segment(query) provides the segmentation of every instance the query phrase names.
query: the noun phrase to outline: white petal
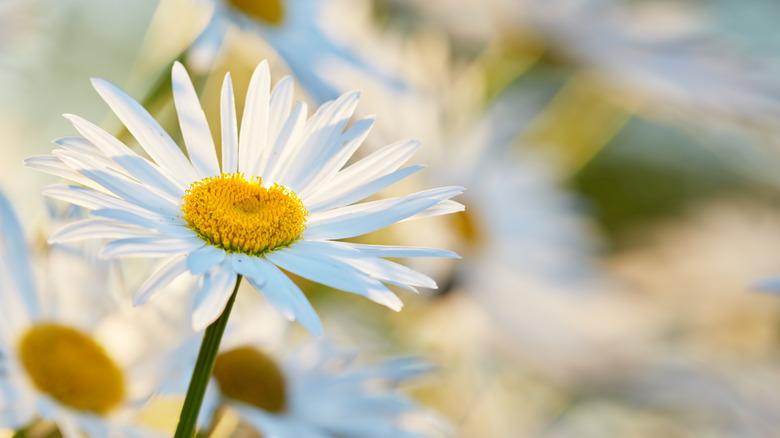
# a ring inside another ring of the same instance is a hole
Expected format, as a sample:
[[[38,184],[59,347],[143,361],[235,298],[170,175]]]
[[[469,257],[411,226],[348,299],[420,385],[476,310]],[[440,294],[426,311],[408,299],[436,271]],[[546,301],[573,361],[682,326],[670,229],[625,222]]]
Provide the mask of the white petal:
[[[436,282],[429,277],[400,264],[379,258],[353,258],[339,257],[339,259],[372,277],[380,281],[404,287],[408,286],[415,287],[422,287],[432,289],[437,289]]]
[[[174,204],[170,201],[156,195],[143,185],[122,177],[118,174],[109,172],[108,170],[89,170],[85,169],[80,171],[81,174],[95,181],[118,197],[132,203],[141,208],[168,216],[175,216],[179,214],[179,210],[178,205]]]
[[[99,253],[99,257],[108,258],[133,257],[167,257],[192,251],[199,246],[204,244],[196,236],[189,239],[169,238],[157,236],[147,236],[145,237],[135,237],[113,240],[104,245]]]
[[[407,196],[363,203],[315,214],[310,217],[304,236],[308,239],[337,239],[357,236],[377,230],[419,213],[451,197],[456,196],[463,192],[463,187],[443,187],[415,193]]]
[[[267,279],[259,258],[241,254],[235,254],[231,256],[232,266],[235,271],[243,276],[255,288],[259,291],[262,290],[264,295],[271,305],[286,317],[292,321],[295,317],[292,300],[287,291],[281,288],[265,288]]]
[[[301,190],[300,195],[302,199],[310,196],[310,194],[318,192],[320,187],[324,185],[328,181],[347,163],[364,141],[370,132],[373,126],[375,121],[374,117],[367,117],[358,120],[349,127],[342,135],[340,141],[343,145],[340,150],[333,155],[322,167],[318,174],[305,189]]]
[[[272,289],[277,289],[285,291],[292,300],[293,310],[297,321],[314,336],[322,336],[323,332],[322,324],[317,314],[308,299],[296,284],[273,264],[261,259],[260,266],[264,270],[264,274],[266,278],[266,284],[262,290],[265,295],[269,294]]]
[[[269,141],[275,140],[284,123],[287,119],[292,108],[294,89],[294,82],[291,76],[285,76],[277,82],[271,94],[269,111],[268,136]]]
[[[326,193],[334,190],[350,182],[354,183],[358,181],[369,181],[380,176],[385,175],[398,169],[416,152],[421,144],[415,140],[405,140],[384,147],[378,150],[367,157],[351,165],[337,174],[318,189],[318,193]]]
[[[120,141],[96,125],[78,116],[65,114],[65,116],[82,135],[88,140],[90,145],[97,148],[106,156],[114,161],[136,179],[154,187],[159,191],[168,195],[175,199],[181,197],[184,192],[183,187],[174,181],[170,175],[164,175],[161,169],[133,151]],[[61,145],[71,144],[73,140],[61,139],[55,142]],[[83,153],[90,153],[86,149]]]
[[[308,108],[306,104],[302,102],[297,102],[286,121],[271,148],[261,176],[269,183],[277,182],[291,156],[293,155],[296,148],[300,143],[300,139],[304,131]]]
[[[193,275],[201,275],[207,272],[214,266],[221,263],[225,259],[226,255],[224,251],[209,244],[208,244],[190,253],[187,259],[187,267]]]
[[[24,164],[28,167],[61,178],[78,183],[85,186],[101,191],[106,191],[106,189],[90,179],[85,177],[72,169],[55,156],[48,155],[46,156],[39,156],[29,157],[24,160]]]
[[[159,231],[162,234],[168,235],[170,237],[190,237],[194,233],[175,218],[169,218],[145,216],[129,210],[123,209],[99,209],[92,212],[93,216],[101,217],[111,219],[128,224]]]
[[[222,169],[224,173],[234,173],[238,171],[238,130],[232,82],[230,73],[227,73],[222,84],[221,97],[221,111]]]
[[[308,279],[334,288],[364,296],[374,301],[397,311],[401,309],[403,305],[399,298],[380,282],[375,280],[337,259],[318,254],[314,255],[309,252],[296,250],[295,245],[291,247],[269,253],[266,258],[275,264],[295,274]]]
[[[14,326],[24,323],[39,314],[40,309],[26,241],[24,239],[24,233],[9,201],[4,195],[0,194],[0,304],[2,304],[4,318],[12,318]]]
[[[401,222],[428,217],[438,216],[456,213],[465,210],[465,206],[457,201],[449,200],[444,200],[414,215],[402,220]]]
[[[249,83],[241,125],[239,137],[239,170],[249,177],[266,146],[267,148],[267,135],[269,103],[270,74],[267,61],[263,60],[255,69]]]
[[[349,265],[375,279],[384,282],[412,289],[416,287],[437,288],[435,281],[428,277],[405,266],[391,261],[365,255],[358,250],[340,242],[302,241],[295,244],[294,248],[299,254],[314,255],[329,258],[335,258]]]
[[[235,272],[229,267],[229,261],[215,268],[203,277],[203,283],[200,289],[196,292],[194,301],[193,324],[193,329],[199,331],[204,329],[218,318],[224,310],[234,288],[237,277]]]
[[[188,187],[192,182],[198,179],[195,171],[178,146],[146,110],[133,99],[110,82],[100,79],[92,79],[93,86],[148,154],[184,187]]]
[[[187,272],[186,259],[185,255],[178,255],[171,258],[163,263],[142,285],[136,293],[133,300],[135,305],[144,304],[156,293],[181,275]]]
[[[425,167],[421,165],[416,165],[394,171],[386,175],[378,177],[371,181],[356,180],[348,182],[334,191],[327,196],[322,196],[320,201],[310,205],[305,201],[308,210],[310,214],[325,210],[348,205],[366,198],[419,171]]]
[[[187,148],[192,165],[202,178],[210,176],[215,176],[220,174],[219,164],[217,159],[215,147],[207,120],[198,98],[197,94],[188,74],[182,64],[176,61],[172,69],[172,86],[174,102],[182,135]]]
[[[72,222],[60,228],[48,237],[48,243],[61,243],[89,239],[121,238],[134,237],[141,237],[149,234],[150,232],[142,228],[127,225],[110,219],[96,218],[89,218],[78,221]]]
[[[360,96],[359,92],[351,92],[344,95],[335,101],[330,111],[326,111],[321,115],[322,122],[318,122],[316,113],[310,125],[308,136],[290,165],[287,171],[280,180],[283,184],[298,192],[304,190],[312,179],[316,177],[321,168],[342,148],[341,137],[346,126],[356,108]]]
[[[360,251],[360,253],[370,257],[388,257],[393,258],[416,257],[430,257],[453,258],[461,258],[454,252],[447,250],[432,248],[381,245],[363,244],[347,242],[327,242],[333,244],[344,245]]]
[[[49,197],[71,203],[91,210],[101,208],[121,208],[124,206],[120,200],[114,196],[86,188],[82,186],[67,185],[61,184],[54,184],[45,187],[42,191],[43,195]]]

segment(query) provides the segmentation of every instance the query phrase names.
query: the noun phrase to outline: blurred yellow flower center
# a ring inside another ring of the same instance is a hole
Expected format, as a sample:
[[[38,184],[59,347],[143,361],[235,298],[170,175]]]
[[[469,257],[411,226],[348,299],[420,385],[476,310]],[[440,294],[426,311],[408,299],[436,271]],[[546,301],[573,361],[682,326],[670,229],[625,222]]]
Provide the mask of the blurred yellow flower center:
[[[224,396],[259,408],[272,413],[279,413],[285,410],[287,401],[285,378],[283,372],[274,360],[267,355],[252,347],[239,347],[219,354],[216,360],[213,373]]]
[[[241,174],[224,174],[217,177],[206,178],[192,184],[184,196],[182,209],[185,219],[191,228],[203,239],[209,243],[230,252],[236,252],[257,255],[288,245],[299,239],[304,231],[307,212],[301,200],[295,193],[283,186],[276,184],[270,187],[263,187],[261,178],[248,182]]]
[[[67,326],[51,323],[44,323],[32,327],[20,338],[18,346],[20,359],[29,377],[37,388],[59,402],[72,408],[97,414],[106,414],[121,403],[125,394],[125,385],[122,371],[103,348],[88,335],[76,329]]]
[[[277,26],[281,24],[285,17],[285,7],[284,0],[228,0],[229,4],[244,13],[267,24]]]

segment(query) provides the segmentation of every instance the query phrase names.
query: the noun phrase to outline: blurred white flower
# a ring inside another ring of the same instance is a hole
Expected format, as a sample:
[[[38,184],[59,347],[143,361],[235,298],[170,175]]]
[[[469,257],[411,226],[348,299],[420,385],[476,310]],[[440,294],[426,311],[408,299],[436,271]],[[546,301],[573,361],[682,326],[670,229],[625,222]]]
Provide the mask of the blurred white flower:
[[[391,87],[402,88],[403,84],[388,74],[379,63],[374,63],[359,50],[361,32],[354,32],[353,24],[358,11],[343,7],[340,0],[212,0],[214,4],[213,13],[210,23],[194,43],[188,53],[193,68],[204,69],[212,65],[222,44],[227,29],[234,25],[258,34],[280,55],[307,92],[319,103],[336,98],[345,90],[337,87],[329,74],[330,68],[347,68],[369,74]]]
[[[214,368],[214,378],[209,390],[203,417],[215,420],[226,413],[217,409],[222,404],[263,435],[281,438],[343,437],[348,438],[437,436],[429,433],[446,433],[449,427],[434,414],[424,410],[400,391],[399,387],[409,384],[430,372],[430,366],[415,358],[403,357],[366,364],[359,361],[357,352],[339,350],[326,341],[310,342],[302,346],[291,347],[291,337],[278,330],[280,324],[286,325],[255,303],[250,312],[245,304],[243,313],[239,312],[230,322]],[[197,344],[192,343],[192,358],[197,352]]]
[[[91,436],[118,437],[158,436],[134,424],[134,419],[142,405],[158,390],[172,368],[170,353],[179,340],[169,326],[162,308],[131,309],[121,295],[121,286],[110,264],[69,246],[52,246],[46,258],[31,260],[23,232],[7,200],[0,196],[0,225],[3,237],[0,241],[0,307],[5,311],[0,326],[0,427],[16,429],[40,419],[54,421],[66,438],[76,438],[85,433]],[[41,276],[34,275],[36,268],[47,273]]]
[[[430,19],[437,20],[454,34],[483,46],[495,41],[516,39],[519,44],[547,52],[553,61],[563,61],[584,75],[603,91],[603,97],[633,112],[638,111],[662,118],[669,122],[680,123],[682,115],[687,126],[694,122],[710,125],[724,122],[770,130],[780,113],[780,90],[775,79],[780,71],[780,57],[750,53],[732,37],[710,25],[711,18],[704,7],[697,8],[690,2],[659,0],[632,2],[613,0],[494,0],[486,1],[460,0],[455,7],[451,2],[396,0],[417,9]],[[464,26],[464,22],[474,22],[475,26]]]

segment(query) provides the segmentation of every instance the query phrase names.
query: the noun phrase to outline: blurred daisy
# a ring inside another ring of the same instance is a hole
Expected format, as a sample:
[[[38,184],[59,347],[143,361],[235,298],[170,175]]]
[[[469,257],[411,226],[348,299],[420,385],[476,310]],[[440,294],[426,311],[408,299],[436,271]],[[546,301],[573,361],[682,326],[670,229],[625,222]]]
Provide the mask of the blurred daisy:
[[[729,122],[772,129],[780,109],[780,91],[775,82],[780,58],[765,53],[755,54],[712,24],[705,7],[691,2],[656,1],[628,2],[605,0],[459,0],[456,7],[449,1],[390,0],[438,22],[462,42],[486,47],[494,44],[523,52],[513,54],[518,57],[531,56],[557,67],[563,65],[571,68],[577,79],[587,79],[589,87],[598,89],[603,98],[629,112],[640,112],[678,124],[683,115],[688,127],[690,122]],[[561,100],[573,97],[562,93]]]
[[[371,437],[418,437],[419,428],[447,428],[441,421],[425,412],[415,403],[398,390],[398,386],[407,384],[430,372],[430,366],[415,358],[405,357],[386,360],[371,364],[359,364],[356,353],[338,350],[326,342],[314,342],[291,350],[288,337],[274,329],[268,330],[269,318],[260,306],[254,306],[251,312],[234,315],[216,360],[210,392],[206,397],[213,400],[203,416],[216,418],[229,412],[237,416],[264,436],[283,438],[334,437],[354,438]],[[220,404],[227,408],[214,417]],[[197,348],[193,348],[192,355],[197,354]]]
[[[194,68],[205,69],[213,64],[228,28],[233,25],[259,34],[281,56],[308,93],[319,103],[336,98],[341,93],[330,78],[329,70],[337,66],[367,73],[393,87],[402,87],[401,83],[387,74],[379,64],[371,62],[363,55],[354,41],[354,36],[344,34],[345,28],[349,27],[352,20],[352,10],[340,7],[338,0],[213,0],[212,20],[187,53]]]
[[[0,323],[0,427],[19,429],[36,420],[54,421],[65,438],[81,437],[83,433],[98,437],[142,437],[155,435],[133,425],[133,420],[142,404],[156,391],[165,375],[170,358],[161,337],[155,334],[165,323],[156,309],[133,310],[120,306],[116,281],[108,264],[89,257],[73,248],[52,246],[43,268],[48,274],[43,287],[38,288],[22,230],[7,200],[0,196],[0,225],[3,237],[0,241],[0,306],[5,313]],[[149,342],[153,335],[158,342]]]
[[[54,155],[28,159],[29,165],[87,186],[51,186],[45,193],[90,209],[94,217],[64,227],[50,238],[54,242],[94,238],[110,238],[101,253],[107,257],[162,257],[165,262],[135,294],[135,303],[142,303],[186,271],[202,279],[193,308],[193,327],[205,328],[223,312],[239,274],[247,278],[273,305],[289,318],[297,318],[310,332],[321,333],[321,323],[304,295],[281,269],[334,288],[360,295],[398,311],[403,304],[385,283],[416,291],[417,287],[436,288],[433,280],[384,257],[456,257],[453,252],[424,248],[369,245],[337,241],[366,234],[408,219],[446,214],[462,210],[464,206],[449,199],[462,193],[462,187],[442,187],[395,198],[355,203],[420,170],[420,166],[401,167],[419,147],[416,141],[395,142],[344,168],[367,135],[374,121],[367,117],[347,126],[357,105],[358,93],[349,93],[320,107],[309,119],[305,103],[292,104],[292,80],[285,78],[269,91],[270,80],[267,62],[258,65],[250,82],[239,136],[230,77],[225,78],[222,96],[222,163],[220,168],[210,131],[192,84],[182,64],[173,67],[173,94],[189,159],[161,127],[139,104],[106,80],[94,80],[95,88],[155,162],[142,158],[102,129],[78,116],[67,116],[83,137],[62,139]]]

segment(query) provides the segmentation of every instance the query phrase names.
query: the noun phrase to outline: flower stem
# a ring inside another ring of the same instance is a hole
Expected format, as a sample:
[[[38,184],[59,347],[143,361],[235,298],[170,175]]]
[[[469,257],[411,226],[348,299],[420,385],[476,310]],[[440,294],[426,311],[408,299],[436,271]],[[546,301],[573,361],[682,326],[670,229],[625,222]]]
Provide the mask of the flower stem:
[[[218,319],[208,326],[205,332],[180,416],[174,438],[192,438],[196,432],[197,420],[207,386],[211,376],[221,340],[224,333],[242,278],[239,274],[232,293],[223,312]]]

